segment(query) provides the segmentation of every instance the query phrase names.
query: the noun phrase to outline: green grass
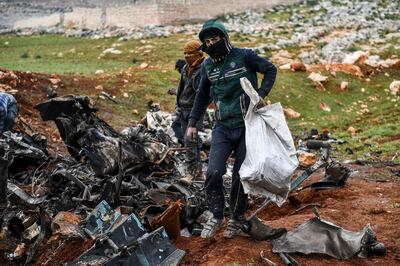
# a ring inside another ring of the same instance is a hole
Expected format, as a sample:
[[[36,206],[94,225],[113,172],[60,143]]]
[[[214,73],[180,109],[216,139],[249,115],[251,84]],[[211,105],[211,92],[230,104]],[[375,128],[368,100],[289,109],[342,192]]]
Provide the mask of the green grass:
[[[94,40],[75,38],[60,38],[60,36],[32,36],[26,37],[0,36],[0,64],[4,67],[17,70],[27,70],[36,72],[61,73],[76,73],[87,74],[94,73],[97,69],[112,70],[117,70],[126,67],[130,65],[129,61],[121,58],[112,58],[98,59],[98,57],[103,50],[111,46],[115,39],[105,39],[93,41]],[[8,45],[4,44],[8,41]]]
[[[400,71],[393,71],[390,78],[380,74],[372,77],[370,83],[347,74],[337,73],[336,77],[330,76],[326,86],[326,91],[320,92],[315,89],[313,84],[307,78],[308,73],[281,71],[278,76],[277,81],[269,97],[272,102],[281,102],[283,106],[292,108],[303,115],[300,119],[292,119],[288,121],[293,134],[296,135],[305,130],[327,128],[336,136],[345,140],[349,143],[342,147],[354,147],[361,152],[353,156],[358,156],[366,150],[365,144],[372,144],[368,152],[381,152],[390,156],[400,150],[400,142],[397,138],[400,134],[400,125],[397,120],[400,114],[399,97],[391,96],[387,91],[392,80],[400,77]],[[342,80],[349,82],[349,91],[342,92],[338,89]],[[331,112],[322,111],[319,106],[320,101],[328,104],[331,108]],[[353,137],[348,134],[346,129],[351,126],[357,129],[357,134]],[[368,106],[369,113],[357,114],[360,110],[363,103]],[[396,103],[391,101],[397,99]],[[364,87],[364,92],[360,89]],[[396,162],[400,162],[398,157]]]
[[[177,86],[180,76],[174,69],[175,60],[182,57],[182,48],[185,42],[194,36],[176,34],[166,38],[154,38],[143,41],[135,40],[120,42],[115,38],[96,40],[81,38],[69,38],[52,35],[23,37],[11,36],[0,36],[0,66],[10,69],[36,72],[64,74],[66,85],[74,94],[88,94],[93,98],[97,97],[98,91],[82,88],[70,81],[78,74],[102,84],[104,90],[116,95],[120,105],[106,100],[101,102],[100,107],[111,113],[115,113],[120,121],[111,121],[111,125],[139,119],[146,113],[148,101],[159,102],[164,110],[173,111],[176,97],[166,94],[168,88]],[[288,119],[293,136],[305,130],[328,128],[333,136],[345,139],[348,143],[337,148],[342,151],[347,147],[354,149],[355,155],[348,155],[349,158],[357,158],[366,153],[380,153],[388,159],[400,150],[400,125],[397,120],[400,115],[399,98],[389,94],[388,89],[391,81],[400,79],[400,70],[386,70],[371,77],[369,82],[347,74],[337,72],[335,77],[326,72],[322,73],[330,78],[325,85],[326,91],[317,91],[305,72],[279,71],[275,85],[267,99],[273,102],[281,102],[283,106],[292,108],[303,116],[299,119]],[[249,47],[268,42],[265,38],[259,38],[252,36],[239,36],[233,35],[232,40],[238,47]],[[123,52],[119,55],[100,56],[103,51],[116,43],[120,46],[114,47]],[[349,85],[348,91],[340,92],[339,87],[342,81],[347,81]],[[331,112],[322,111],[319,106],[322,101],[331,107]],[[356,135],[352,137],[346,132],[349,125],[357,129]],[[357,114],[363,104],[368,106],[369,113]],[[93,74],[99,69],[105,70],[106,77]],[[137,66],[144,62],[149,64],[148,69],[141,69]],[[394,51],[383,51],[388,58]],[[134,114],[133,110],[139,111],[139,115]],[[127,98],[123,96],[124,92],[128,94]],[[388,72],[389,78],[383,73]],[[398,156],[395,162],[400,162]]]
[[[55,35],[49,35],[45,36],[25,36],[21,37],[11,36],[0,36],[0,65],[9,69],[39,72],[70,74],[93,74],[100,69],[106,72],[116,72],[131,66],[137,66],[144,62],[161,67],[168,65],[173,69],[173,62],[181,56],[181,48],[189,37],[182,35],[177,35],[169,38],[167,43],[164,42],[165,38],[157,38],[148,40],[143,43],[137,40],[125,41],[119,41],[115,38],[110,38],[97,40],[93,40],[84,38],[66,38]],[[105,49],[112,47],[113,44],[118,45],[114,48],[123,52],[119,55],[111,54],[101,55]]]

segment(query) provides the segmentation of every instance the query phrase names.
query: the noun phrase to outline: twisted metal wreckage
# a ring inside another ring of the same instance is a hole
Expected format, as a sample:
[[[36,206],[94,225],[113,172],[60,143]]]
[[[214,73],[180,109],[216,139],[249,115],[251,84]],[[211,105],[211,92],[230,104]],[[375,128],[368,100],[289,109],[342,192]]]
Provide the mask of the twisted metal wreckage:
[[[18,132],[5,132],[0,140],[0,195],[6,195],[8,189],[10,205],[2,213],[0,241],[1,258],[5,263],[52,265],[66,263],[70,265],[178,265],[185,255],[184,251],[175,248],[169,239],[183,235],[199,235],[203,224],[211,214],[206,209],[206,204],[202,191],[202,181],[185,184],[179,182],[185,157],[175,151],[179,150],[168,132],[169,123],[164,122],[160,112],[148,112],[148,127],[141,125],[124,129],[120,134],[94,114],[96,110],[90,106],[89,97],[65,96],[51,99],[36,106],[43,120],[54,121],[71,156],[57,155],[53,157],[48,155],[46,139],[38,134],[30,135]],[[328,226],[322,220],[306,223],[307,234],[312,235],[313,225],[329,227],[332,235],[340,234],[336,237],[313,243],[322,248],[307,249],[307,237],[296,246],[292,243],[300,229],[288,233],[284,230],[268,228],[255,215],[269,204],[267,199],[262,206],[250,216],[243,226],[243,231],[258,240],[278,238],[273,243],[274,251],[279,253],[284,262],[293,263],[289,254],[293,252],[312,253],[324,253],[337,258],[346,259],[368,249],[367,255],[371,254],[372,246],[378,254],[384,247],[377,242],[369,228],[362,230],[364,234],[345,231],[346,235],[334,225]],[[292,191],[319,168],[326,167],[326,180],[309,186],[316,189],[343,186],[350,172],[334,162],[328,162],[330,142],[311,142],[304,149],[323,149],[322,158],[291,183]],[[208,142],[210,128],[203,135],[203,144]],[[348,249],[351,245],[351,251],[342,255],[341,249]],[[212,121],[208,120],[207,127],[211,128]],[[227,192],[230,185],[227,178],[226,183]],[[313,239],[322,239],[317,233]]]

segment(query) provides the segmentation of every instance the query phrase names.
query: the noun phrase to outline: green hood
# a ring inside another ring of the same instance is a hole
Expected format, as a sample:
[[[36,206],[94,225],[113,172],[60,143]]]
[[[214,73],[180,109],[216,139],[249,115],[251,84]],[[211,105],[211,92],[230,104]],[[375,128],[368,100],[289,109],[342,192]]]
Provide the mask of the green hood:
[[[224,26],[219,20],[215,19],[210,19],[203,24],[202,29],[199,34],[199,39],[204,43],[204,33],[211,29],[216,29],[222,32],[224,36],[228,41],[229,39],[229,37],[227,32]]]

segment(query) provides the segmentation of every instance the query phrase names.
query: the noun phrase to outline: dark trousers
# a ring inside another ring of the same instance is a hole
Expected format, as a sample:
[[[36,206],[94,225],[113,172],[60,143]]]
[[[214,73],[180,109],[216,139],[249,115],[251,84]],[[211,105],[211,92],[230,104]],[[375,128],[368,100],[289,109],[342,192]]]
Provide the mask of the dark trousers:
[[[186,162],[188,166],[189,171],[193,171],[200,167],[201,167],[200,162],[200,147],[201,145],[199,137],[198,137],[193,140],[189,140],[186,135],[187,126],[188,126],[189,117],[191,109],[182,109],[181,115],[180,118],[182,129],[185,135],[184,138],[184,146],[189,149],[186,152]],[[198,130],[202,129],[203,124],[203,119],[201,119],[197,122],[196,127]]]
[[[8,169],[9,163],[8,156],[7,154],[2,157],[0,155],[0,202],[4,203],[5,202],[7,201],[7,189],[8,173]]]
[[[171,126],[179,143],[183,144],[184,142],[184,132],[182,128],[180,117],[176,117],[173,121]]]
[[[223,181],[223,176],[226,172],[226,162],[233,151],[235,159],[233,168],[231,189],[230,194],[230,211],[233,218],[238,220],[242,218],[247,208],[247,196],[244,191],[240,181],[239,172],[240,167],[244,160],[246,152],[245,139],[245,127],[243,127],[232,129],[225,127],[217,123],[212,132],[211,147],[209,158],[209,162],[205,184],[206,197],[208,205],[215,218],[220,219],[224,218],[224,207],[225,203]]]
[[[16,103],[13,103],[9,105],[7,109],[7,116],[5,117],[4,124],[3,132],[8,131],[10,131],[13,127],[18,111],[18,107]]]

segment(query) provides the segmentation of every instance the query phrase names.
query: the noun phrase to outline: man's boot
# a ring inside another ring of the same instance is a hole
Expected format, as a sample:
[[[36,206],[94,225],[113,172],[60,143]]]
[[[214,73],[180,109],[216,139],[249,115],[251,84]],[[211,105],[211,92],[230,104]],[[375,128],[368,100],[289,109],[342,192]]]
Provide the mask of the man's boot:
[[[202,231],[201,233],[201,237],[204,238],[212,238],[221,227],[222,225],[223,219],[218,219],[213,217],[211,218],[210,218],[204,226]]]
[[[223,234],[224,238],[228,238],[229,239],[233,238],[238,235],[241,234],[242,231],[241,226],[242,228],[242,224],[239,220],[231,218],[228,222],[227,225],[226,229],[225,229]]]

